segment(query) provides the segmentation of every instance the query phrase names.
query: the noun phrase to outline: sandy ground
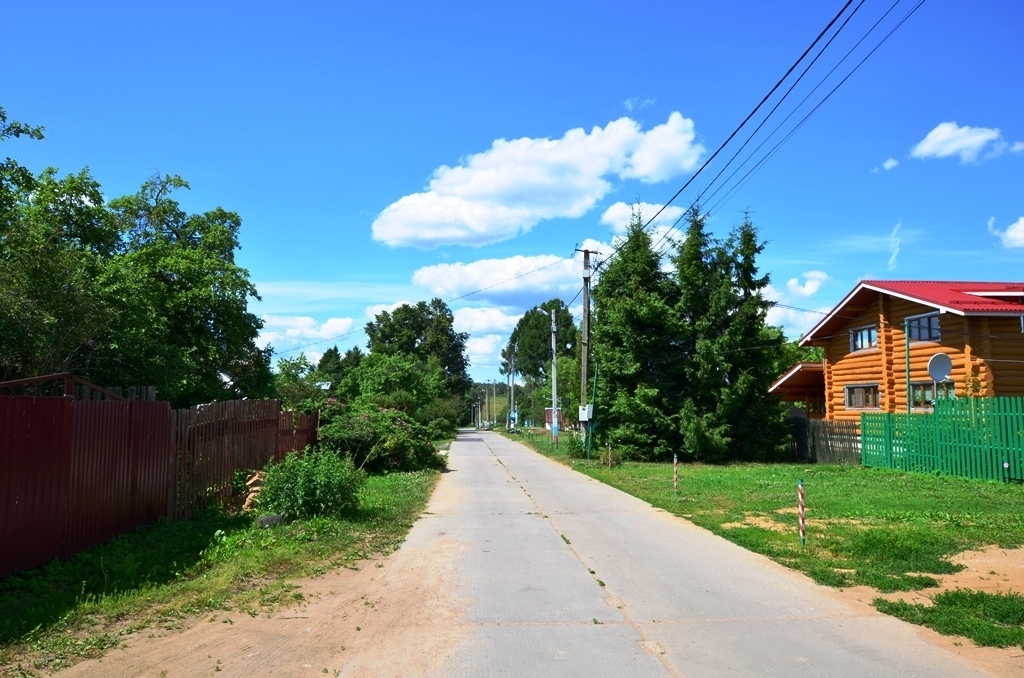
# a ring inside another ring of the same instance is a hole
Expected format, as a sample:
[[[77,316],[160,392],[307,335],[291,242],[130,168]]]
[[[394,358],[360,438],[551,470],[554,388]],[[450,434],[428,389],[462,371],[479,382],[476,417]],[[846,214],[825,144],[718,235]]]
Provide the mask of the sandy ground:
[[[298,582],[307,600],[301,606],[254,618],[237,612],[194,621],[185,631],[135,635],[100,659],[88,660],[58,674],[63,677],[102,675],[111,678],[143,676],[250,676],[254,675],[421,676],[440,665],[459,641],[461,605],[450,594],[451,571],[459,565],[462,547],[458,541],[441,539],[422,549],[410,543],[388,558],[362,562],[358,570],[342,569]],[[442,482],[435,492],[429,508],[451,501]]]

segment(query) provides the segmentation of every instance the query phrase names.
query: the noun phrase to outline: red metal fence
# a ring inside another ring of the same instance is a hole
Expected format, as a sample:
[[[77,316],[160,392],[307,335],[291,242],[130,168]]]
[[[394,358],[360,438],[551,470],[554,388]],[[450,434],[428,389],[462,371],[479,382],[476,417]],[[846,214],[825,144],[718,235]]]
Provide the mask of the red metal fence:
[[[317,417],[280,411],[280,401],[230,401],[172,411],[166,401],[87,401],[68,398],[0,396],[0,576],[39,565],[57,557],[67,557],[160,517],[179,521],[212,503],[230,498],[236,470],[262,468],[267,462],[316,442]]]

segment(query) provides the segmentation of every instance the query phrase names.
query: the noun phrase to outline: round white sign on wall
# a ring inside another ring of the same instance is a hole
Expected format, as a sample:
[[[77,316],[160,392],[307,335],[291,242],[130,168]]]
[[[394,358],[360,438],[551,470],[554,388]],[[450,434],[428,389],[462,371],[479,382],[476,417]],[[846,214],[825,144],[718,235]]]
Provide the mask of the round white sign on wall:
[[[930,377],[937,382],[945,381],[951,372],[952,368],[952,362],[949,356],[944,353],[937,353],[929,359],[928,366],[928,372]]]

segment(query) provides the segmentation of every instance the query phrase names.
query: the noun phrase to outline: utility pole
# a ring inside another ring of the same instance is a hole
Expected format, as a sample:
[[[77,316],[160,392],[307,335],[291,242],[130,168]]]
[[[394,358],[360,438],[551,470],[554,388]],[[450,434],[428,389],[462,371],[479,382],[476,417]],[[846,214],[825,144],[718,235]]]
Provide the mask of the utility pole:
[[[579,251],[583,253],[583,307],[581,327],[581,357],[580,361],[581,373],[580,402],[581,408],[581,421],[586,415],[586,421],[582,423],[589,437],[590,423],[589,410],[587,406],[588,380],[590,305],[590,290],[591,276],[590,255],[599,252],[584,249]]]
[[[552,371],[551,376],[552,398],[552,436],[555,447],[557,448],[559,422],[558,421],[557,380],[557,336],[556,309],[552,309],[549,313],[551,317],[551,359]]]
[[[495,401],[496,399],[496,380],[493,380],[492,383],[491,406],[491,421],[494,422],[496,421],[497,410]]]
[[[513,351],[510,359],[511,363],[510,378],[510,413],[515,413],[516,417],[512,424],[513,431],[518,428],[518,417],[515,405],[515,353],[516,347],[513,347]]]

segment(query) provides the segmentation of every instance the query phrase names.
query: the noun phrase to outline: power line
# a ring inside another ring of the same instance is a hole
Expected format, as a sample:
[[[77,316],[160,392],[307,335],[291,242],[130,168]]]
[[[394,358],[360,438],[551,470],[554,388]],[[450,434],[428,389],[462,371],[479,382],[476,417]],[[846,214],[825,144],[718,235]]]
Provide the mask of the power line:
[[[720,205],[724,205],[731,198],[767,161],[771,159],[774,155],[807,121],[858,69],[896,32],[920,7],[924,4],[925,0],[920,0],[879,42],[833,89],[809,112],[805,116],[788,134],[774,146],[770,152],[768,153],[737,182],[731,190],[721,199],[714,206],[708,213],[713,213]],[[855,45],[851,52],[873,31],[878,22],[877,21],[874,27]],[[900,0],[897,1],[886,14],[887,15],[898,4]],[[822,80],[822,83],[831,75],[832,71]],[[883,19],[886,17],[883,14]],[[782,124],[787,121],[784,120]],[[837,69],[839,64],[836,65]]]
[[[853,46],[846,53],[799,103],[783,120],[733,172],[720,187],[715,190],[709,198],[713,198],[724,185],[728,183],[739,170],[757,154],[760,150],[803,105],[846,60],[896,7],[902,0],[896,0],[891,6]]]
[[[759,124],[747,137],[741,146],[723,166],[707,186],[698,196],[695,202],[699,203],[704,195],[708,191],[735,160],[790,95],[796,86],[800,83],[810,70],[857,13],[863,5],[866,0],[861,0],[853,10],[809,63]]]
[[[925,1],[920,0],[916,6],[905,16],[895,26],[796,126],[726,193],[706,214],[712,214],[738,191],[760,167],[773,157],[780,147],[786,143],[803,125],[860,67]],[[731,180],[790,119],[847,59],[876,29],[902,0],[896,0],[889,8],[847,52],[817,84],[729,176],[722,184],[711,193],[711,199]],[[655,246],[656,248],[678,225],[685,215],[681,215],[666,231]],[[725,167],[691,205],[692,209],[712,186],[725,169]],[[816,60],[846,25],[848,18],[819,53]],[[802,78],[813,64],[813,61],[800,76]],[[730,159],[731,163],[743,148]],[[786,94],[792,91],[792,86]],[[778,109],[778,104],[772,111]],[[767,116],[762,124],[768,120]]]
[[[848,0],[840,10],[792,65],[755,107],[733,131],[729,136],[701,166],[684,184],[655,214],[643,227],[645,229],[690,185],[740,131],[776,91],[822,38],[840,18],[854,0]]]

